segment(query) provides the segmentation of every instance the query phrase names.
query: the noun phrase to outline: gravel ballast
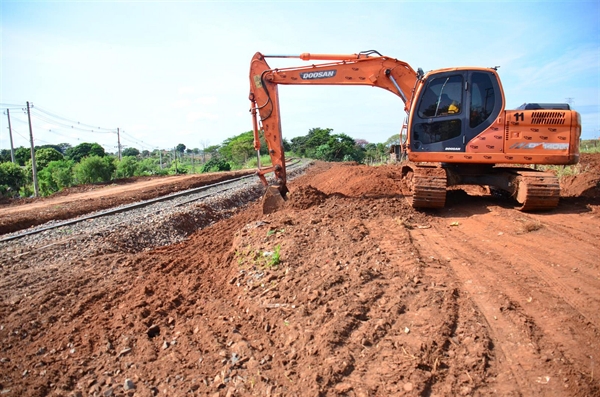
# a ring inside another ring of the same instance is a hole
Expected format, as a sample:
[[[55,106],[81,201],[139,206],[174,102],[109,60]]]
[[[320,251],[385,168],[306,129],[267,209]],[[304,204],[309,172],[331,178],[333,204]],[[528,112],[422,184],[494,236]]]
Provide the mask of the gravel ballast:
[[[171,200],[160,201],[144,206],[86,220],[32,234],[13,240],[0,243],[0,262],[5,266],[12,266],[21,262],[56,260],[77,260],[97,255],[119,252],[133,253],[180,242],[192,233],[232,214],[258,199],[264,194],[265,189],[255,177],[241,178],[232,184],[224,184],[199,191],[191,195],[180,196]],[[303,164],[288,172],[289,180],[301,173],[311,164]],[[61,222],[55,221],[29,229],[28,232],[40,230]],[[13,236],[9,233],[5,238]]]

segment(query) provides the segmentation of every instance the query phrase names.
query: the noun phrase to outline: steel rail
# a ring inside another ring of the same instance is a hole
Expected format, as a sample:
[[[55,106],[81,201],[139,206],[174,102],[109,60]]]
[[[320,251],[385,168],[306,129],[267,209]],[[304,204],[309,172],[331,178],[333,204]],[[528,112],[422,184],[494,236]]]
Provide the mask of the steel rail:
[[[139,208],[145,207],[158,202],[167,201],[181,197],[191,195],[196,193],[223,185],[232,184],[247,179],[254,178],[257,176],[253,174],[241,177],[215,183],[163,196],[126,205],[120,207],[98,212],[43,227],[38,228],[6,237],[0,239],[0,243],[11,241],[20,238],[65,226],[100,217],[107,216]],[[217,192],[201,196],[181,203],[175,204],[175,206],[179,206],[208,197],[217,193],[232,189],[228,188]],[[297,160],[288,166],[292,167],[301,161]]]

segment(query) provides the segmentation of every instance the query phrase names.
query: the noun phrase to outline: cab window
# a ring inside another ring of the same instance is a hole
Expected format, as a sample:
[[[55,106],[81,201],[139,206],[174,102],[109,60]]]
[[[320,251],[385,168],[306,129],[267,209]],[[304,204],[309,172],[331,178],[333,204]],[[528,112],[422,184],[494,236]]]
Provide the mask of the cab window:
[[[414,132],[414,140],[421,142],[423,144],[428,144],[440,142],[455,138],[461,135],[461,119],[453,119],[451,120],[446,120],[430,123],[420,123],[415,125]]]
[[[462,95],[463,79],[461,75],[456,75],[452,76],[447,76],[434,79],[428,84],[418,109],[418,115],[422,118],[431,118],[452,115],[461,113],[462,101]]]
[[[470,113],[470,120],[469,124],[471,128],[475,128],[486,120],[491,114],[494,108],[495,102],[495,96],[494,87],[488,74],[475,72],[472,76],[471,81],[472,81]]]

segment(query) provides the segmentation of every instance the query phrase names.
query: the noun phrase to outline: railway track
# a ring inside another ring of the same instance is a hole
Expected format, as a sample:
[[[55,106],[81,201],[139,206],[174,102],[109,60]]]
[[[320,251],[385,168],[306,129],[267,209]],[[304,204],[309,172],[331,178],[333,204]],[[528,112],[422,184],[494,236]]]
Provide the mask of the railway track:
[[[52,240],[52,236],[56,236],[55,241],[49,243],[53,245],[64,240],[80,239],[85,235],[101,233],[105,229],[110,229],[126,223],[142,221],[153,214],[157,214],[176,211],[180,208],[204,201],[219,197],[236,190],[250,190],[259,192],[264,189],[254,174],[245,176],[167,195],[88,214],[64,221],[52,222],[25,230],[6,235],[0,238],[0,249],[3,244],[10,242],[16,242],[37,235],[44,235]],[[306,167],[308,163],[297,160],[288,164],[289,173],[292,177]],[[249,200],[255,199],[255,194],[245,196]],[[77,233],[73,233],[72,226],[76,226]],[[48,240],[46,237],[40,240]]]

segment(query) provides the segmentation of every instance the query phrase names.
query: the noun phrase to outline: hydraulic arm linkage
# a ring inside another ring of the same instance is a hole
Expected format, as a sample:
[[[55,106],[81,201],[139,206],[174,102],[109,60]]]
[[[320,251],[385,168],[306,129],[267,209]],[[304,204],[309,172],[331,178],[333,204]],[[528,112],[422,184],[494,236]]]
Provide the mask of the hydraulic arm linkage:
[[[278,85],[363,85],[379,87],[388,90],[401,98],[405,104],[405,111],[409,111],[417,81],[423,72],[419,71],[419,75],[405,62],[383,56],[375,51],[369,51],[356,54],[345,55],[304,53],[298,56],[264,55],[257,52],[251,60],[250,73],[250,98],[254,137],[254,149],[260,151],[259,130],[263,133],[272,163],[270,167],[261,167],[259,162],[257,174],[265,186],[269,186],[264,174],[274,172],[276,183],[273,185],[285,199],[287,193],[285,159],[283,146],[278,91]],[[327,63],[314,64],[298,67],[271,69],[264,58],[297,58],[307,61],[311,60],[332,61]]]

